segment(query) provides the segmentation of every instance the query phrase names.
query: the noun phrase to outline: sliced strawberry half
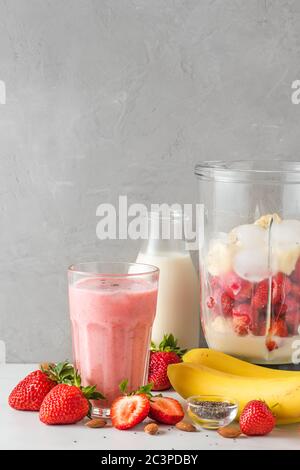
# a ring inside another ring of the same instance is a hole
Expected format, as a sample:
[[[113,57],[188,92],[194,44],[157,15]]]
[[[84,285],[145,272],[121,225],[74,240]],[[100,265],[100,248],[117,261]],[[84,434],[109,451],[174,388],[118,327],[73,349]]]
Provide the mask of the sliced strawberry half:
[[[296,284],[292,284],[291,287],[291,292],[290,290],[291,295],[293,295],[299,302],[300,298],[300,285]]]
[[[280,337],[287,337],[288,335],[288,329],[285,320],[281,318],[272,321],[271,327],[266,338],[266,346],[269,351],[274,351],[272,350],[278,349],[278,345],[276,341],[275,341],[273,337],[275,336]]]
[[[291,335],[295,335],[298,334],[298,330],[300,323],[300,306],[298,301],[291,297],[286,300],[286,304],[287,310],[285,315],[285,319],[288,330]]]
[[[151,398],[150,404],[150,408],[149,417],[161,423],[165,424],[174,425],[183,419],[184,415],[183,409],[180,403],[176,399],[169,397],[163,397],[157,396]]]
[[[138,395],[121,396],[113,401],[111,408],[111,417],[112,425],[116,428],[120,430],[126,430],[132,428],[144,420],[148,416],[150,409],[150,402],[148,396],[144,394],[136,394]]]
[[[268,303],[269,289],[269,281],[266,279],[257,284],[254,295],[252,301],[253,308],[262,309],[266,308]]]
[[[288,277],[282,273],[279,273],[272,278],[272,304],[278,304],[283,303],[286,298],[292,290],[292,284]],[[252,303],[253,306],[258,309],[263,309],[267,307],[269,295],[269,280],[265,279],[257,284],[253,298]],[[295,291],[296,294],[296,288]],[[299,293],[300,296],[300,290]]]
[[[292,288],[292,286],[291,282],[288,277],[284,274],[282,273],[278,273],[277,275],[272,278],[272,299],[273,303],[277,304],[278,303],[283,303],[290,292]]]
[[[234,302],[232,298],[225,292],[223,292],[221,296],[220,301],[222,309],[223,315],[226,317],[231,316],[234,304]]]
[[[291,275],[291,278],[294,282],[299,283],[300,283],[300,258],[299,258],[296,264],[296,265],[295,269]]]
[[[282,319],[276,319],[272,324],[269,333],[271,336],[286,337],[288,336],[288,330],[285,321]]]
[[[150,410],[150,401],[152,384],[148,384],[139,388],[138,390],[130,392],[127,391],[128,385],[128,381],[126,378],[119,386],[120,390],[123,395],[115,399],[112,404],[110,412],[112,424],[114,427],[120,430],[124,430],[132,428],[141,422],[147,417]]]
[[[250,329],[251,329],[252,323],[252,309],[250,305],[246,304],[240,304],[234,308],[232,312],[233,318],[233,328],[236,334],[240,336],[244,336],[248,334]]]
[[[250,329],[253,335],[258,336],[264,336],[266,331],[266,314],[264,311],[260,311],[252,306],[252,321],[250,327]]]
[[[267,331],[267,327],[265,318],[260,320],[258,320],[254,328],[251,329],[253,335],[258,336],[265,336]]]
[[[224,291],[234,300],[239,302],[243,302],[250,299],[252,292],[252,284],[248,281],[240,278],[236,273],[232,272],[223,276],[221,280],[221,284]]]

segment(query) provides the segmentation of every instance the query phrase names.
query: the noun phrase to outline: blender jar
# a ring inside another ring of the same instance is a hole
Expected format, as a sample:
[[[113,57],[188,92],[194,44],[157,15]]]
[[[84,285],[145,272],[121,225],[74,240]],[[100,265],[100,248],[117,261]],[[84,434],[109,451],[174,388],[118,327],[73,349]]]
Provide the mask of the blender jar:
[[[293,357],[300,345],[300,337],[298,329],[300,325],[300,163],[279,161],[242,161],[224,162],[202,162],[196,166],[195,173],[198,178],[202,208],[202,228],[200,247],[201,320],[205,337],[209,347],[255,363],[268,364],[288,364],[294,362]]]

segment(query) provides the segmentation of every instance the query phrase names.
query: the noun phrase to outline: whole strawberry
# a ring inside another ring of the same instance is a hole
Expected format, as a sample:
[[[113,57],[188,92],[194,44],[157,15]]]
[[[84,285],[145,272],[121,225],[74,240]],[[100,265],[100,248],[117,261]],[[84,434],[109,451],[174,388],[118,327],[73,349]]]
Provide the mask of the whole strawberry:
[[[58,424],[74,424],[90,414],[91,405],[89,401],[90,399],[97,400],[104,397],[97,391],[95,386],[81,387],[81,380],[76,370],[72,380],[67,383],[58,384],[47,394],[40,408],[39,417],[42,422],[49,425]]]
[[[265,402],[258,400],[253,400],[248,402],[240,416],[240,428],[242,432],[246,435],[250,435],[254,436],[265,435],[271,432],[276,424],[276,420],[270,409]]]
[[[169,364],[177,363],[181,362],[181,357],[185,352],[185,350],[181,350],[179,346],[177,345],[177,341],[172,334],[168,334],[170,335],[165,335],[162,341],[157,348],[155,344],[152,341],[151,347],[148,382],[153,384],[152,390],[156,391],[169,389],[171,385],[167,375],[167,368]]]
[[[42,370],[37,370],[26,376],[23,380],[19,382],[9,395],[8,402],[11,407],[18,410],[31,411],[38,411],[45,397],[50,391],[54,387],[60,382],[68,378],[70,378],[73,370],[73,366],[67,362],[63,362],[56,365],[54,364],[48,364],[47,368],[42,368]]]

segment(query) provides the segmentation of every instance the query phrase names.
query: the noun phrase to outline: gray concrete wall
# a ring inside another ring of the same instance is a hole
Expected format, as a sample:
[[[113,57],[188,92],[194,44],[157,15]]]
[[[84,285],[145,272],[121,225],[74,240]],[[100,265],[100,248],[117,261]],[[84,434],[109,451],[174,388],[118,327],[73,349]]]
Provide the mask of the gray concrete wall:
[[[0,275],[0,338],[6,341],[9,362],[21,362],[62,359],[71,355],[66,290],[66,267],[76,259],[111,258],[134,259],[138,246],[133,242],[100,242],[96,236],[96,207],[102,202],[115,202],[119,194],[127,194],[131,202],[197,202],[197,197],[193,166],[200,159],[273,158],[299,159],[299,139],[300,107],[291,104],[291,82],[300,77],[300,1],[272,0],[0,0],[0,79],[6,83],[6,105],[0,104],[0,240],[1,252]]]

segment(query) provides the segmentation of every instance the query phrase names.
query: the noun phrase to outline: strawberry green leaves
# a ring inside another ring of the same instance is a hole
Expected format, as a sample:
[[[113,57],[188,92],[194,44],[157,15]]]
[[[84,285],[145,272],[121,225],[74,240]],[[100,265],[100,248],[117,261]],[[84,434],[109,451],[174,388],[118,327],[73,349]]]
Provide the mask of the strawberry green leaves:
[[[176,339],[175,338],[173,334],[165,334],[162,341],[160,342],[158,348],[154,342],[151,342],[151,351],[154,352],[162,351],[165,352],[173,352],[177,354],[180,358],[187,350],[185,349],[181,349],[178,345],[178,340]]]
[[[140,394],[144,394],[148,396],[149,398],[152,396],[151,392],[153,385],[152,383],[149,383],[145,385],[140,387],[136,390],[134,391],[128,392],[128,379],[124,379],[119,385],[119,388],[120,390],[123,395],[131,396]]]

